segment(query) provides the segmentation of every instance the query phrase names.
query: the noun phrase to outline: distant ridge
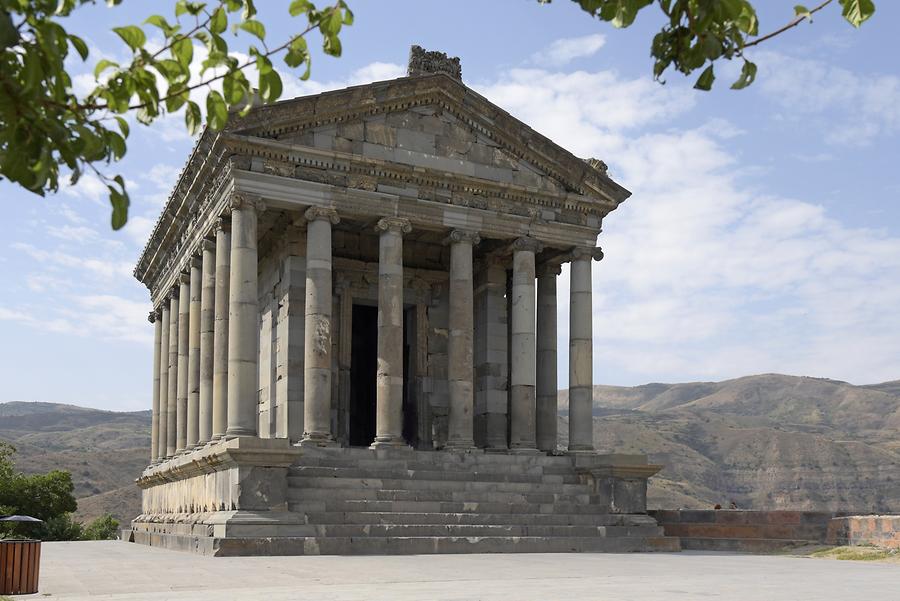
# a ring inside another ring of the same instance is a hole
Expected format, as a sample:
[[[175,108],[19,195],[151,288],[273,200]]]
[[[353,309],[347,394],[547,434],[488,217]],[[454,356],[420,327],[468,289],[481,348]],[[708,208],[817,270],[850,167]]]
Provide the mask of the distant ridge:
[[[720,382],[654,383],[634,387],[594,386],[594,435],[599,449],[649,454],[652,460],[667,467],[650,482],[650,507],[705,507],[736,501],[740,507],[766,509],[814,509],[900,512],[900,380],[862,386],[836,380],[764,373]],[[113,412],[55,403],[0,402],[0,439],[10,441],[19,449],[18,466],[25,471],[70,469],[76,484],[80,517],[88,519],[108,511],[126,521],[140,512],[140,495],[132,480],[145,468],[149,453],[150,411]],[[560,439],[566,444],[568,393],[560,390]]]

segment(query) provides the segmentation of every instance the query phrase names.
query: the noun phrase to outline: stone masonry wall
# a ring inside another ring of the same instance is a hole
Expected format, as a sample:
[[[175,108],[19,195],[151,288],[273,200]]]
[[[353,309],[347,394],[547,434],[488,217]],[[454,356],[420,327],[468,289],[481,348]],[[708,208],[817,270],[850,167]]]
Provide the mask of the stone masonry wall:
[[[832,519],[828,526],[827,543],[837,545],[870,545],[890,549],[900,549],[900,515],[878,515],[874,516],[851,516]]]
[[[657,520],[664,529],[667,536],[700,539],[764,539],[782,541],[808,541],[825,543],[829,523],[836,514],[832,512],[769,511],[727,510],[657,510],[648,512]]]

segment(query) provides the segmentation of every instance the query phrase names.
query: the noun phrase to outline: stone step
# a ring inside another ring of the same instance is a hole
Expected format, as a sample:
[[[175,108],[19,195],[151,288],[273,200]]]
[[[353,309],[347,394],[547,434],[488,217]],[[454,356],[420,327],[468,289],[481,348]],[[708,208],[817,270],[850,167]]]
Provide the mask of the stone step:
[[[305,513],[330,512],[370,512],[457,513],[515,514],[605,514],[608,510],[604,507],[591,505],[564,503],[518,503],[443,501],[404,501],[335,499],[289,501],[290,511]]]
[[[658,528],[654,519],[646,515],[606,514],[534,514],[442,513],[381,512],[310,512],[305,515],[309,524],[349,524],[404,525],[428,524],[439,525],[504,525],[593,526],[646,526]]]
[[[264,539],[218,539],[216,554],[222,556],[242,554],[282,555],[421,554],[450,553],[537,553],[560,552],[633,552],[654,551],[671,552],[679,550],[678,538],[665,537],[511,537],[463,537],[275,537]]]
[[[555,484],[579,484],[580,482],[571,469],[567,472],[561,470],[559,474],[535,473],[512,473],[508,471],[437,470],[433,468],[427,469],[388,469],[384,468],[362,469],[358,467],[334,467],[301,465],[290,467],[290,476],[301,476],[339,478],[412,479],[425,480],[511,482]]]
[[[712,551],[738,552],[749,553],[772,553],[796,547],[821,544],[820,542],[804,540],[774,539],[725,538],[680,537],[681,548],[685,550]]]
[[[491,524],[463,525],[457,524],[312,524],[308,526],[316,537],[447,537],[475,536],[480,537],[493,537],[497,536],[510,537],[655,537],[663,536],[662,528],[649,526],[556,526],[512,524],[503,525]]]
[[[509,492],[514,493],[545,493],[578,495],[590,493],[589,486],[580,484],[561,484],[493,481],[447,481],[438,479],[433,480],[326,477],[305,476],[288,476],[289,488],[304,489],[375,489],[435,491]]]
[[[288,500],[296,502],[306,501],[353,500],[415,501],[461,502],[474,503],[525,503],[548,504],[560,503],[573,504],[589,504],[593,497],[587,493],[577,495],[540,492],[532,493],[511,492],[494,490],[422,490],[363,488],[309,488],[293,486],[288,491]]]

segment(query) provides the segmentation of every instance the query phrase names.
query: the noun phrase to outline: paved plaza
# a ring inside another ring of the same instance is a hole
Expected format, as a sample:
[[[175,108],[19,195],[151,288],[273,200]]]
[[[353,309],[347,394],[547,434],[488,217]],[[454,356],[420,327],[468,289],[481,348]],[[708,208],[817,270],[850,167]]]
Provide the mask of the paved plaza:
[[[692,552],[645,554],[507,554],[485,555],[262,557],[213,558],[112,541],[108,542],[53,542],[44,544],[40,595],[53,599],[154,600],[294,600],[444,600],[565,601],[727,599],[733,601],[770,601],[900,599],[900,564],[852,562],[782,556],[759,556]]]

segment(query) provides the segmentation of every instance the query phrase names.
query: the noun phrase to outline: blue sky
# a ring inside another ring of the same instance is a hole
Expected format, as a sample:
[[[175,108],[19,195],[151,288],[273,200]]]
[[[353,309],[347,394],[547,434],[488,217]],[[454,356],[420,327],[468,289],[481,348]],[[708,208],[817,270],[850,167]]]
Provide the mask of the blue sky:
[[[761,70],[756,84],[741,93],[727,89],[738,68],[722,65],[713,93],[694,92],[689,81],[672,72],[665,87],[650,80],[649,40],[659,23],[651,10],[629,30],[619,31],[591,19],[566,0],[543,7],[527,0],[463,1],[454,3],[357,0],[350,3],[358,19],[343,35],[344,57],[315,56],[312,82],[288,79],[285,97],[402,75],[411,43],[461,56],[465,83],[577,155],[602,158],[634,196],[607,218],[600,240],[607,257],[594,268],[595,383],[631,385],[655,381],[716,380],[754,373],[775,372],[835,378],[861,384],[900,378],[900,78],[897,70],[899,5],[881,0],[875,17],[858,32],[842,21],[836,7],[752,52]],[[126,410],[150,407],[152,326],[147,322],[148,293],[130,271],[192,145],[178,116],[149,128],[133,127],[127,159],[111,168],[127,177],[133,202],[130,224],[118,234],[109,231],[107,197],[91,178],[44,200],[0,182],[6,213],[0,224],[0,400],[42,400]],[[117,8],[86,7],[67,26],[88,40],[92,53],[89,65],[73,64],[76,89],[88,89],[93,65],[100,56],[121,56],[122,46],[109,27],[138,22],[168,2],[129,2]],[[282,40],[301,25],[286,17],[286,2],[259,2],[271,40]],[[763,32],[774,29],[791,17],[791,4],[758,1]],[[560,386],[566,383],[567,273],[560,277]]]

